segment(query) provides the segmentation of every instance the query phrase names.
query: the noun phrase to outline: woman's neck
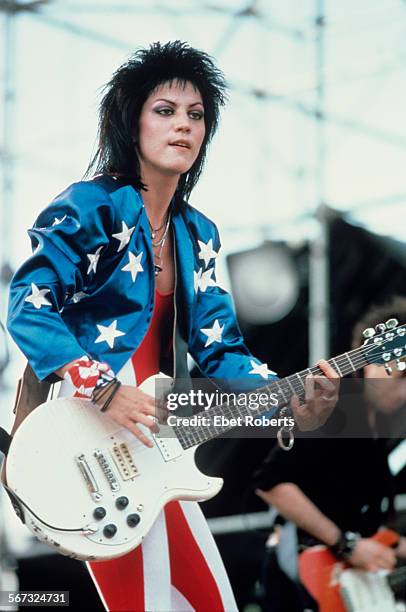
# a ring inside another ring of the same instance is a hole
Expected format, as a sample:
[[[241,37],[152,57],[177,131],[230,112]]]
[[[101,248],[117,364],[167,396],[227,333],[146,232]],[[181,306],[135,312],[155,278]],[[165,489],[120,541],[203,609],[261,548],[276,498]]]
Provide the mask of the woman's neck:
[[[144,204],[151,226],[155,228],[161,226],[165,219],[171,202],[177,187],[179,176],[159,177],[148,177],[142,176],[143,183],[147,185],[148,191],[143,191],[142,194]]]

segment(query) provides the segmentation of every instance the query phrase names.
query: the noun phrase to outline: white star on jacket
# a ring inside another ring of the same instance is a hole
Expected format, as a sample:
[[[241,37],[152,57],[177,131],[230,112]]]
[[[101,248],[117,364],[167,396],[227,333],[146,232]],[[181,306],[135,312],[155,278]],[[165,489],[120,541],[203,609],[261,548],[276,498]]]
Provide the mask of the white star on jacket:
[[[198,244],[200,248],[200,252],[198,254],[199,259],[203,259],[206,267],[207,267],[209,263],[212,258],[216,258],[219,254],[213,248],[213,241],[214,240],[210,239],[207,244],[199,240],[198,239]]]
[[[118,233],[112,235],[115,239],[119,240],[120,243],[117,252],[120,252],[130,241],[131,236],[135,228],[135,226],[130,228],[128,228],[126,224],[123,220],[122,223],[122,231]]]
[[[143,272],[144,270],[141,264],[141,260],[143,255],[143,251],[142,251],[137,255],[131,252],[128,252],[129,259],[129,263],[124,266],[121,270],[131,273],[132,281],[135,282],[138,272]]]
[[[87,272],[88,275],[92,270],[95,274],[97,272],[96,271],[100,256],[100,253],[103,247],[104,246],[100,246],[96,251],[94,254],[87,254],[87,256],[90,262]]]
[[[207,341],[206,339],[205,347],[209,346],[215,342],[222,342],[222,335],[225,325],[220,326],[217,318],[212,328],[202,328],[200,331],[207,336]]]
[[[55,217],[53,222],[52,225],[53,226],[59,225],[59,224],[63,223],[63,222],[67,217],[66,213],[61,219]]]
[[[31,294],[25,298],[24,302],[25,301],[33,304],[36,309],[40,309],[43,305],[47,305],[51,306],[53,304],[45,298],[45,295],[51,291],[48,289],[44,289],[40,290],[34,283],[31,283]]]
[[[97,327],[100,333],[100,334],[94,342],[96,343],[107,342],[110,348],[114,348],[115,338],[125,335],[125,333],[117,329],[117,320],[115,320],[108,326],[104,326],[100,324],[97,324]]]
[[[194,279],[194,289],[195,293],[197,293],[199,288],[200,279],[202,274],[202,268],[200,268],[198,272],[194,271],[193,273]]]
[[[252,360],[250,360],[250,363],[253,369],[249,371],[249,374],[256,374],[260,375],[263,379],[268,379],[268,375],[270,374],[272,375],[276,375],[276,373],[268,368],[267,363],[259,364]]]
[[[211,268],[203,272],[203,268],[199,268],[199,272],[194,272],[194,287],[196,294],[200,288],[201,292],[205,292],[208,287],[212,286],[216,286],[216,281],[213,279],[211,277],[214,271],[214,268]]]

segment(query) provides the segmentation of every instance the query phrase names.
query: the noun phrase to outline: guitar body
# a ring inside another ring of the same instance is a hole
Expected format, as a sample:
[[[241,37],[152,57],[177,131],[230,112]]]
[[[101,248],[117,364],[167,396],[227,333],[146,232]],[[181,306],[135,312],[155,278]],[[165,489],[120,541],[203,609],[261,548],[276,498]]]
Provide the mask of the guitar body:
[[[194,460],[195,447],[184,450],[169,426],[159,426],[163,435],[152,436],[146,427],[142,430],[154,440],[154,448],[148,448],[126,429],[122,428],[88,400],[61,398],[43,403],[25,419],[16,432],[8,453],[6,471],[8,487],[17,496],[27,526],[37,538],[65,555],[84,560],[105,560],[123,555],[140,544],[164,506],[170,500],[206,500],[217,494],[222,486],[222,479],[208,477],[198,470]],[[150,388],[151,381],[145,381]]]
[[[319,612],[346,612],[350,609],[355,612],[372,612],[375,608],[370,606],[377,604],[379,608],[375,609],[379,612],[396,611],[393,596],[383,577],[363,570],[350,569],[348,564],[338,561],[326,546],[321,545],[309,548],[299,555],[299,573],[301,581],[319,605]],[[344,589],[351,583],[358,592],[358,597],[362,597],[363,592],[367,593],[366,597],[373,597],[374,603],[364,601],[357,606],[354,602],[347,606],[349,594],[344,595]],[[385,529],[376,533],[372,538],[387,546],[391,546],[397,542],[399,537],[396,533],[390,530]],[[374,588],[378,592],[372,593]]]

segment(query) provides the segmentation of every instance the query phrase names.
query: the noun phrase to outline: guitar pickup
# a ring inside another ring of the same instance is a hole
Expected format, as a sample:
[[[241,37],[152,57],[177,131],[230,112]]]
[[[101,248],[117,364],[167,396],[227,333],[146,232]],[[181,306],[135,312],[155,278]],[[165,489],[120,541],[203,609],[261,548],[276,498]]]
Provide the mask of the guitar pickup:
[[[136,466],[130,451],[126,443],[120,443],[119,445],[115,444],[110,452],[117,468],[123,480],[128,480],[134,477],[139,475],[139,471]]]

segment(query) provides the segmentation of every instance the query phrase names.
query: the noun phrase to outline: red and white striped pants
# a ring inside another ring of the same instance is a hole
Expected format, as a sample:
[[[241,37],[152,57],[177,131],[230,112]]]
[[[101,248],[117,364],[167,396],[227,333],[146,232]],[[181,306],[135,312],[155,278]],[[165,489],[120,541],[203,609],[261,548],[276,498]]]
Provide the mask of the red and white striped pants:
[[[183,612],[195,610],[197,612],[235,612],[237,608],[224,566],[213,538],[199,506],[196,502],[173,502],[167,504],[141,546],[119,558],[103,562],[86,563],[106,610],[112,611],[151,612]]]

